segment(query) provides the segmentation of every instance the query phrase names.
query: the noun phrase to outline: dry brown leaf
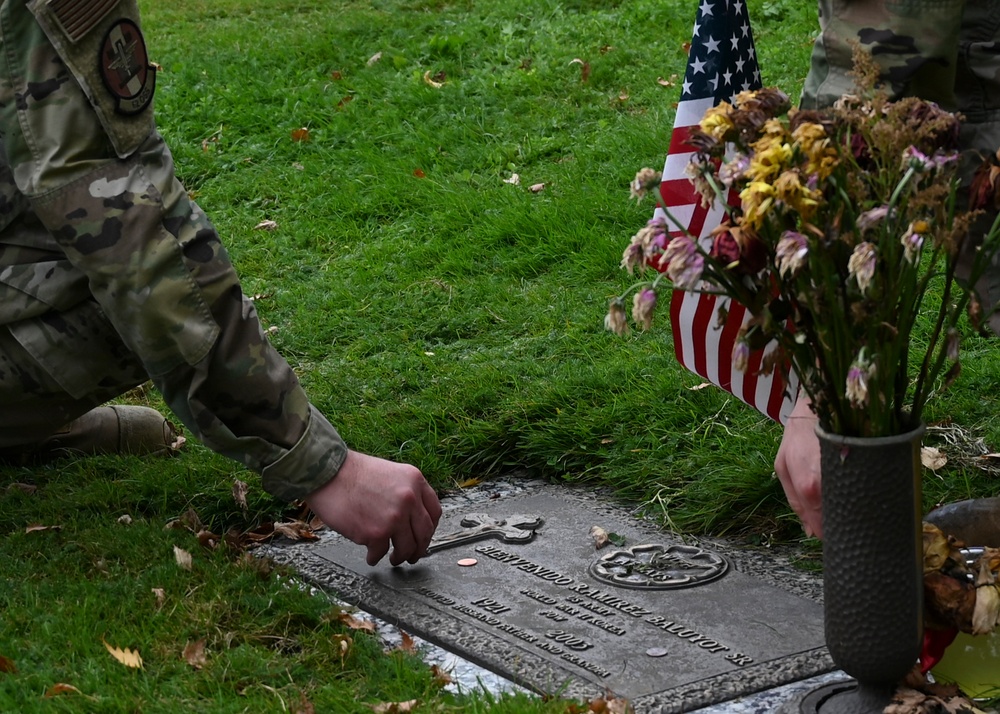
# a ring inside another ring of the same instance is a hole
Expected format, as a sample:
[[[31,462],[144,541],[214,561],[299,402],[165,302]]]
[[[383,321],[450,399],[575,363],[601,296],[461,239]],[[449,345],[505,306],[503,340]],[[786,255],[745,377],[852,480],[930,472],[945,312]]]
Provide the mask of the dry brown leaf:
[[[32,484],[20,483],[11,483],[4,491],[8,493],[17,490],[28,495],[32,495],[36,492],[38,487]]]
[[[375,714],[406,714],[415,711],[419,701],[415,699],[404,702],[387,702],[370,705]]]
[[[254,230],[274,231],[278,229],[278,224],[273,220],[264,220],[255,225]]]
[[[290,522],[274,523],[274,532],[284,536],[292,540],[317,540],[318,537],[307,524],[301,521],[288,521]]]
[[[193,565],[192,556],[189,552],[174,545],[174,550],[175,560],[178,566],[186,570],[191,570]]]
[[[308,142],[310,139],[310,130],[306,127],[302,127],[291,131],[291,138],[293,142]]]
[[[617,96],[618,101],[622,103],[627,102],[630,97],[627,91],[623,91],[619,93],[618,98]]]
[[[357,618],[349,613],[341,612],[337,618],[339,621],[350,629],[374,633],[377,627],[373,621]]]
[[[354,100],[354,95],[346,95],[338,101],[337,106],[340,110],[341,109]]]
[[[244,513],[248,512],[247,496],[248,490],[248,484],[238,479],[235,479],[232,488],[232,494],[236,503]]]
[[[593,714],[634,714],[634,710],[628,700],[619,698],[609,697],[604,698],[597,698],[591,701],[588,711]]]
[[[401,643],[395,650],[410,654],[414,654],[418,651],[414,639],[407,633],[401,630],[400,629]]]
[[[194,509],[189,509],[183,513],[179,519],[181,525],[189,530],[193,533],[196,533],[204,527],[198,515]]]
[[[480,478],[473,477],[465,479],[457,484],[457,488],[461,489],[465,489],[474,487],[480,484],[482,481]]]
[[[675,86],[677,78],[677,74],[672,74],[669,79],[665,79],[659,76],[656,81],[660,85],[666,87],[671,87]]]
[[[207,530],[203,530],[195,534],[202,548],[209,550],[214,550],[218,545],[221,539],[219,535]]]
[[[568,64],[579,64],[581,67],[581,82],[585,83],[588,82],[591,71],[590,63],[579,58],[575,58]]]
[[[343,79],[343,75],[341,71],[337,70],[333,70],[331,73],[331,80],[338,81]]]
[[[47,698],[52,698],[64,694],[78,694],[82,695],[82,692],[77,688],[71,685],[64,683],[58,683],[53,685],[45,692],[44,697]]]
[[[443,86],[443,82],[436,81],[432,76],[430,70],[424,72],[423,79],[424,83],[433,88],[438,89]]]
[[[342,665],[349,654],[353,646],[353,640],[348,634],[336,634],[331,637],[336,646],[340,656]]]
[[[165,592],[163,588],[152,588],[151,591],[155,598],[157,608],[161,608],[165,601]]]
[[[436,665],[432,665],[431,670],[432,678],[435,685],[442,688],[452,683],[452,678],[449,672]]]
[[[382,56],[382,51],[376,53],[367,60],[366,65],[370,67],[381,60]]]
[[[936,471],[946,465],[948,460],[946,455],[937,448],[925,446],[921,448],[921,462],[923,466],[933,471]]]
[[[49,526],[38,524],[34,524],[26,527],[25,532],[27,534],[44,531],[51,530],[61,530],[63,526],[59,525]]]
[[[123,650],[119,648],[110,646],[106,641],[102,640],[103,644],[112,656],[123,665],[130,668],[143,668],[143,661],[137,649],[134,651],[127,648]]]
[[[420,168],[416,168],[413,172],[413,176],[417,178],[424,178],[426,177],[426,173],[421,169]]]
[[[15,663],[10,659],[4,656],[0,655],[0,673],[16,673],[17,669]]]
[[[533,193],[539,193],[543,191],[545,187],[546,183],[536,183],[529,187],[529,191]]]
[[[188,642],[183,651],[183,659],[196,670],[200,670],[207,664],[207,660],[205,652],[206,639],[201,639],[195,642]]]
[[[308,700],[304,693],[301,693],[299,701],[290,703],[290,714],[315,714],[315,708],[312,702]]]

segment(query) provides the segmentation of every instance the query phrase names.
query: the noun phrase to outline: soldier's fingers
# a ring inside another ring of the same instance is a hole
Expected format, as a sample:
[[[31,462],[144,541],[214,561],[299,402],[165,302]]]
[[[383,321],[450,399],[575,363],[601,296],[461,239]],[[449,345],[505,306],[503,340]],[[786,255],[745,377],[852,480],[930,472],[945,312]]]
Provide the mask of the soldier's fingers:
[[[368,543],[367,560],[368,565],[374,566],[388,553],[390,545],[388,537]]]
[[[419,556],[418,547],[411,530],[410,523],[408,522],[394,534],[392,541],[393,550],[390,556],[390,564],[394,566],[399,565],[405,561],[414,562]]]
[[[429,515],[433,524],[432,531],[436,528],[440,520],[442,513],[442,509],[438,497],[434,491],[426,481],[424,481],[421,488],[421,497],[424,507]]]

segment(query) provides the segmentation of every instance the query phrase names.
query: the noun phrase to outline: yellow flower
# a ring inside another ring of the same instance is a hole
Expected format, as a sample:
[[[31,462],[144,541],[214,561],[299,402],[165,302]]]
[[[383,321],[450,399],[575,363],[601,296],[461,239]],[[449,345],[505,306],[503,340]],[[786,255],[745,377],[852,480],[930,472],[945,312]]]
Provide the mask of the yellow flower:
[[[821,181],[828,178],[839,162],[837,151],[831,142],[824,128],[818,124],[805,122],[799,125],[792,134],[792,138],[806,158],[805,172],[809,175],[815,175]]]
[[[798,170],[789,170],[783,172],[773,183],[776,200],[784,204],[800,215],[802,219],[808,221],[814,214],[823,194],[817,189],[811,189],[807,186],[802,184]]]
[[[759,229],[774,203],[774,186],[762,181],[753,181],[740,194],[744,214],[742,223],[754,229]]]
[[[723,140],[728,132],[735,128],[731,118],[732,106],[726,102],[722,102],[706,111],[706,112],[699,124],[702,131],[712,137],[718,140]]]

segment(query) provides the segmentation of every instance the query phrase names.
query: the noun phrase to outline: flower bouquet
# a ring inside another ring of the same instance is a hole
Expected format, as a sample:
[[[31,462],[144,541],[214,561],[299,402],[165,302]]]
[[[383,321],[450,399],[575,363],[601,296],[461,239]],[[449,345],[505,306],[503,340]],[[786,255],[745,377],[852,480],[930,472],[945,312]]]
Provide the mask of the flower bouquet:
[[[892,101],[874,87],[873,69],[858,96],[845,96],[828,111],[796,111],[782,91],[771,89],[745,92],[708,110],[687,141],[696,151],[686,171],[705,203],[726,205],[727,219],[699,242],[669,212],[638,230],[625,250],[621,265],[631,273],[652,267],[661,272],[612,300],[605,325],[619,334],[627,330],[626,299],[633,290],[632,319],[648,330],[662,288],[719,294],[746,306],[750,317],[741,330],[732,355],[733,368],[746,371],[751,352],[772,343],[762,362],[762,372],[795,370],[824,431],[845,436],[870,437],[906,433],[921,422],[923,406],[934,390],[953,381],[959,372],[959,320],[966,311],[979,320],[982,309],[971,287],[997,247],[1000,230],[983,209],[995,203],[997,170],[981,170],[971,193],[973,201],[963,203],[959,189],[959,117],[917,97]],[[632,183],[632,195],[640,198],[659,184],[660,173],[644,168]],[[721,324],[728,317],[723,307],[718,317]]]

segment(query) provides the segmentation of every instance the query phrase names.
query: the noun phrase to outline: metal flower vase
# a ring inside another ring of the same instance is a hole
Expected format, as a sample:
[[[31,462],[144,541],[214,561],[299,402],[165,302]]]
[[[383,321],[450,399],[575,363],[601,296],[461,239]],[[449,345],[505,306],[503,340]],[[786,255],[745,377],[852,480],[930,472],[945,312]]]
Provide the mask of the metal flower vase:
[[[820,714],[857,714],[882,712],[902,678],[912,669],[921,652],[923,595],[921,522],[922,518],[920,444],[925,428],[921,425],[909,433],[889,437],[867,438],[843,437],[817,429],[821,447],[825,631],[827,646],[836,665],[856,680],[856,684],[833,687],[818,705]]]

